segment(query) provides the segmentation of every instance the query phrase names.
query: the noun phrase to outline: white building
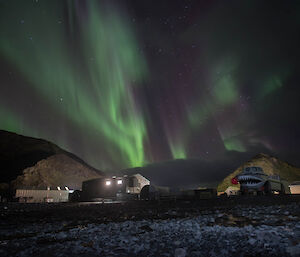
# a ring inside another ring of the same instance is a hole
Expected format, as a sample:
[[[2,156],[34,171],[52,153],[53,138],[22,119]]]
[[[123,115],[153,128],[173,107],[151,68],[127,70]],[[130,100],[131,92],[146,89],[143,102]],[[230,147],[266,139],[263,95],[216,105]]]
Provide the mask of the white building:
[[[300,181],[295,181],[297,182],[294,182],[291,184],[289,186],[291,193],[292,194],[300,194]]]
[[[127,193],[135,194],[139,194],[140,193],[142,188],[147,185],[150,185],[150,181],[140,174],[138,173],[131,176],[129,176],[129,182],[127,186]]]
[[[16,191],[15,198],[17,198],[19,202],[33,203],[44,202],[67,202],[69,198],[69,190],[49,190],[51,189],[45,190],[37,190],[29,189],[31,190],[25,189],[17,189]]]

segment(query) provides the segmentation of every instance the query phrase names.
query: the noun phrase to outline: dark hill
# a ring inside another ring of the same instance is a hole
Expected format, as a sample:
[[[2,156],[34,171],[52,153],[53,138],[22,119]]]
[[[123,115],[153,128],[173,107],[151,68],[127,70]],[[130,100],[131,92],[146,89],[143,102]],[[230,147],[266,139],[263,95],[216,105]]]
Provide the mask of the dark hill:
[[[300,180],[300,168],[295,167],[286,162],[283,161],[273,156],[272,156],[262,153],[257,155],[248,161],[243,164],[233,172],[226,177],[218,186],[218,191],[222,191],[222,192],[226,190],[228,186],[232,186],[231,181],[231,179],[241,172],[245,166],[258,166],[262,167],[265,173],[269,175],[276,174],[280,176],[282,178],[288,181],[289,183]]]
[[[66,151],[54,144],[45,140],[28,137],[5,131],[0,130],[0,155],[1,173],[0,182],[8,183],[17,178],[18,176],[23,175],[23,171],[27,168],[32,167],[31,171],[39,161],[44,160],[42,163],[46,167],[46,163],[50,161],[52,167],[58,167],[60,166],[59,162],[63,161],[65,165],[63,170],[60,172],[68,172],[68,162],[73,167],[79,167],[77,174],[78,176],[89,177],[101,176],[103,173],[90,166],[73,154]],[[40,172],[42,166],[38,166]],[[52,156],[57,156],[54,158],[48,158]],[[23,180],[19,178],[18,181]]]

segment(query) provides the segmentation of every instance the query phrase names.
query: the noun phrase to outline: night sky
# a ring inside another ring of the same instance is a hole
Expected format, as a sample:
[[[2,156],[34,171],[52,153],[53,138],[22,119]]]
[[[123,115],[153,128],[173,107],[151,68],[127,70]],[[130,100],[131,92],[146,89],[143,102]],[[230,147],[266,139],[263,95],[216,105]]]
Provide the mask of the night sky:
[[[77,155],[88,163],[104,171],[114,171],[126,168],[168,163],[176,159],[187,159],[193,162],[241,164],[245,160],[261,152],[272,154],[295,165],[300,165],[299,151],[300,145],[300,79],[299,75],[300,39],[300,1],[223,1],[177,0],[161,1],[121,0],[110,1],[0,0],[0,128],[24,135],[46,139]]]

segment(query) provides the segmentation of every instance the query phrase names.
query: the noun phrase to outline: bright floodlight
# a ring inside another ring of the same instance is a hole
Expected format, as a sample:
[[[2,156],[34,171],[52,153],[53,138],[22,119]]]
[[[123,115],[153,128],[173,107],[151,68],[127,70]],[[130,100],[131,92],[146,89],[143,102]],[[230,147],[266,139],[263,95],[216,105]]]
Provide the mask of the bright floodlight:
[[[118,180],[117,183],[117,184],[121,185],[122,184],[122,180]]]
[[[106,183],[105,183],[107,186],[111,185],[111,181],[106,181]]]

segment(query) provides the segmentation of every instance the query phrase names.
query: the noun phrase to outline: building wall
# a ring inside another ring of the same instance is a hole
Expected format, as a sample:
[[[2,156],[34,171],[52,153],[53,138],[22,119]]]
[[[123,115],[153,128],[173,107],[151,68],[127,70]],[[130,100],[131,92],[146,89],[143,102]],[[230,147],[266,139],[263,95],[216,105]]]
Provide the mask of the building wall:
[[[91,180],[85,181],[82,184],[82,197],[85,201],[100,198],[109,198],[116,197],[117,193],[121,192],[124,193],[126,192],[126,186],[127,182],[124,177],[123,179],[122,177],[123,183],[120,185],[118,185],[117,182],[118,179],[112,178],[99,178]],[[110,182],[112,183],[108,186],[104,183],[108,180],[112,181]]]
[[[290,188],[291,194],[300,194],[300,185],[291,185],[289,186]]]
[[[126,192],[128,193],[135,194],[139,194],[144,186],[149,185],[150,185],[150,181],[141,175],[139,174],[135,174],[129,177],[134,177],[137,181],[136,180],[137,184],[136,183],[133,187],[131,186],[127,186]]]
[[[133,175],[126,176],[120,177],[115,177],[100,178],[84,181],[83,180],[82,187],[82,200],[87,201],[103,198],[113,198],[121,196],[119,195],[135,194],[139,194],[141,190],[145,185],[149,185],[150,181],[138,173]],[[120,178],[122,180],[122,184],[117,184],[117,182]],[[111,181],[111,185],[106,185],[106,181]]]
[[[19,201],[24,202],[67,202],[68,200],[69,195],[69,191],[65,190],[32,190],[18,189],[17,188],[15,197],[19,199]]]

